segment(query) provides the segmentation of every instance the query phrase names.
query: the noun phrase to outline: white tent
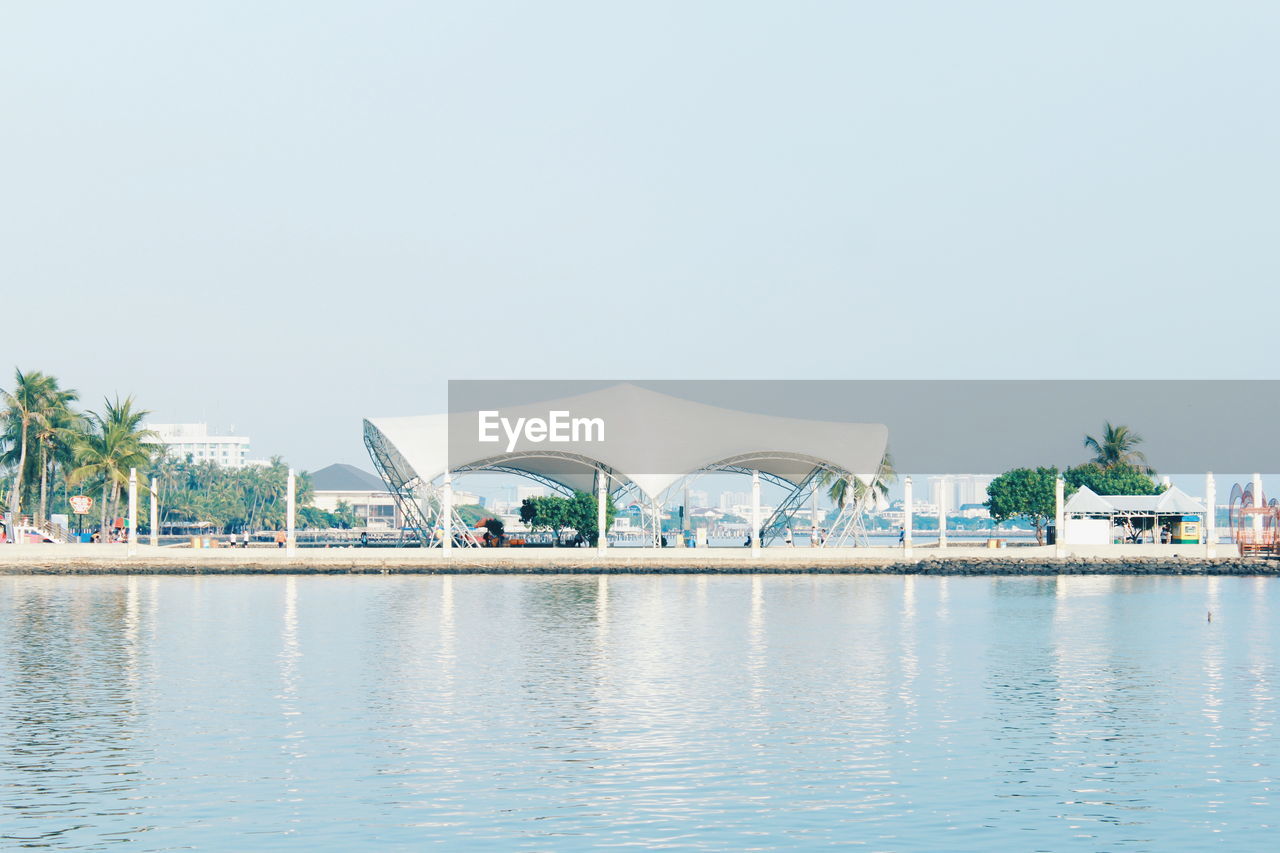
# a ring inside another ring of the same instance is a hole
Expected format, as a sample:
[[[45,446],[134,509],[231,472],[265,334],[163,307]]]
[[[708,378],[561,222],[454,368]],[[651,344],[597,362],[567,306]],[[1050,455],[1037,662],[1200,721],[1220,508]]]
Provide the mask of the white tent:
[[[881,424],[845,423],[772,416],[712,406],[629,384],[620,384],[581,395],[502,409],[501,416],[513,423],[519,419],[546,418],[549,412],[569,412],[602,421],[602,434],[554,443],[521,435],[514,443],[481,441],[480,413],[474,411],[412,417],[366,419],[365,436],[371,452],[382,451],[401,484],[431,484],[448,472],[483,470],[516,472],[572,490],[591,491],[598,471],[608,476],[611,491],[633,483],[649,500],[658,500],[665,490],[691,472],[717,468],[758,470],[778,481],[799,485],[817,468],[871,482],[878,473],[887,447],[887,428]]]
[[[1144,530],[1156,536],[1155,526],[1160,519],[1173,519],[1172,526],[1177,528],[1177,521],[1187,516],[1197,516],[1203,521],[1207,511],[1204,505],[1175,486],[1158,495],[1099,495],[1083,485],[1064,505],[1064,521],[1063,542],[1070,544],[1106,544],[1112,541],[1113,527],[1128,527],[1127,535],[1137,536]],[[1198,536],[1198,528],[1190,535]]]
[[[1176,487],[1172,487],[1160,494],[1142,496],[1130,495],[1100,496],[1086,486],[1082,486],[1064,505],[1064,514],[1078,516],[1149,516],[1204,515],[1207,511],[1203,504]]]

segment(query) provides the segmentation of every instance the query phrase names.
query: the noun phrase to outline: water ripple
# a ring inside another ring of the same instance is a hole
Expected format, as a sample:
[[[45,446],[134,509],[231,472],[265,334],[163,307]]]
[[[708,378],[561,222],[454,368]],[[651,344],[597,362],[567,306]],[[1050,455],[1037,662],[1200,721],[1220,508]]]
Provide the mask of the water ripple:
[[[1277,772],[1275,583],[1256,579],[1077,577],[1073,578],[634,577],[3,578],[0,586],[0,846],[18,849],[343,849],[652,847],[763,850],[849,845],[872,850],[1077,850],[1270,849]]]

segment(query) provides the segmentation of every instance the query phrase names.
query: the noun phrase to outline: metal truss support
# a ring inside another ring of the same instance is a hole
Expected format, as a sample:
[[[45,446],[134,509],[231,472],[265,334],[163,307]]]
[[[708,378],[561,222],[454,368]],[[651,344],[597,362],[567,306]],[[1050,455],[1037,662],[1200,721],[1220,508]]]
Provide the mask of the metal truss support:
[[[418,497],[418,501],[429,524],[424,530],[425,544],[431,547],[441,547],[444,542],[435,534],[442,534],[445,527],[443,519],[445,504],[442,487],[423,482],[419,484],[415,490]],[[454,545],[464,547],[481,547],[467,522],[462,519],[456,507],[451,505],[449,509],[450,526],[455,540]]]
[[[661,547],[661,514],[666,502],[663,497],[652,499],[633,483],[627,482],[614,493],[614,500],[619,509],[633,503],[640,508],[641,529],[652,547]]]
[[[865,523],[865,515],[869,500],[871,489],[864,489],[841,508],[833,524],[824,546],[829,545],[836,547],[864,547],[868,544]]]
[[[788,527],[794,528],[794,517],[801,512],[819,487],[822,473],[821,469],[814,469],[799,485],[794,486],[784,501],[777,508],[761,528],[761,540],[766,547],[783,535]]]
[[[392,496],[404,520],[404,525],[412,530],[423,546],[430,545],[432,527],[414,493],[419,478],[415,477],[406,479],[392,457],[392,452],[384,443],[379,433],[366,427],[364,437],[364,442],[377,472],[388,486]]]
[[[407,525],[414,533],[423,547],[440,547],[442,543],[434,536],[435,530],[444,528],[442,514],[443,502],[440,488],[415,476],[408,476],[397,462],[397,454],[384,443],[378,431],[365,428],[364,441],[376,470],[388,486],[392,496]],[[454,507],[450,514],[452,531],[462,534],[460,540],[463,547],[478,547],[479,543]]]
[[[531,480],[548,489],[565,497],[573,497],[574,490],[563,484],[551,479],[522,469],[496,465],[488,466],[467,466],[456,469],[451,473],[457,475],[468,472],[501,473],[510,474]]]
[[[794,457],[795,461],[805,461],[813,466],[808,475],[799,484],[763,470],[759,471],[760,478],[786,490],[788,495],[761,526],[760,541],[766,546],[783,536],[787,526],[795,527],[795,517],[801,513],[830,477],[841,477],[852,480],[853,475],[833,467],[821,460],[808,457]],[[751,463],[758,460],[762,461],[789,458],[773,452],[763,452],[737,456],[723,462],[711,465],[688,475],[669,488],[664,495],[685,487],[705,473],[732,473],[750,476],[757,470]],[[849,542],[862,545],[866,544],[864,519],[865,507],[854,513],[854,506],[848,503],[845,514],[837,518],[839,536],[828,536],[828,542]]]

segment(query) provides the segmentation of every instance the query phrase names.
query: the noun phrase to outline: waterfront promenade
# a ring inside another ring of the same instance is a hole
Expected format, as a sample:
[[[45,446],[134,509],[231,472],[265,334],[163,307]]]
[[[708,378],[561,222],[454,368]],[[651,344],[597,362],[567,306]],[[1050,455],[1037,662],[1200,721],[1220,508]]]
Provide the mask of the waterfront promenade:
[[[612,548],[601,555],[593,549],[455,549],[448,553],[432,548],[307,548],[290,557],[283,548],[193,549],[138,546],[136,555],[128,556],[125,545],[33,545],[0,546],[0,574],[219,574],[268,573],[291,574],[363,573],[722,573],[958,574],[1171,574],[1202,573],[1280,575],[1280,561],[1240,557],[1234,544],[1219,545],[1215,559],[1205,558],[1203,545],[1067,546],[1058,558],[1053,546],[1028,546],[998,549],[958,545],[944,549],[916,547],[908,560],[900,548],[770,548],[754,559],[748,549]]]

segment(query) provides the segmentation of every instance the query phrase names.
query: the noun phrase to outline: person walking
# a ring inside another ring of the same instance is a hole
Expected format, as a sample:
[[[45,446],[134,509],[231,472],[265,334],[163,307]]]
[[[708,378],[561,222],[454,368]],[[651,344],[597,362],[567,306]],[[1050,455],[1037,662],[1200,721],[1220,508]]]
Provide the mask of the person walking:
[[[793,533],[790,527],[785,528],[785,535],[784,539],[785,543],[788,547],[794,547]]]

